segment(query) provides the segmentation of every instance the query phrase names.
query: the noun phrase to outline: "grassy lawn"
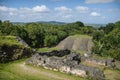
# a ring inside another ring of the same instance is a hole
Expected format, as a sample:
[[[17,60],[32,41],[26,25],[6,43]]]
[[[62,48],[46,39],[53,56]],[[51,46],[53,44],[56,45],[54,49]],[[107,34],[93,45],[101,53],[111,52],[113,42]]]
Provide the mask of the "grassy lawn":
[[[120,80],[120,70],[107,69],[103,71],[105,72],[104,73],[107,79],[110,80]]]
[[[45,69],[41,67],[38,67],[40,68],[34,66],[26,65],[24,63],[25,60],[20,60],[12,62],[5,64],[0,64],[0,80],[89,80],[87,79],[86,79],[76,76],[69,74],[67,74],[55,71]]]
[[[24,46],[15,39],[15,36],[0,36],[0,46],[7,45],[7,46],[11,46],[16,45],[20,47],[22,47]]]
[[[50,47],[45,47],[43,48],[38,48],[37,51],[40,52],[49,52],[55,50],[60,50],[58,48],[54,47],[48,48]]]

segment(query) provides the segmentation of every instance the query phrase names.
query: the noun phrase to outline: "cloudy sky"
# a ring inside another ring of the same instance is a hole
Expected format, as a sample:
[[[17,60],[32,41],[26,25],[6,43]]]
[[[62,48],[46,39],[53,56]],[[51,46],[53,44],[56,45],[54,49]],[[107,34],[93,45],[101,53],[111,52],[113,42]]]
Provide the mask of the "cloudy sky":
[[[43,21],[55,21],[68,22],[81,21],[85,23],[104,23],[115,22],[119,20],[120,20],[120,0],[0,0],[0,20],[9,20],[13,22],[26,22]]]

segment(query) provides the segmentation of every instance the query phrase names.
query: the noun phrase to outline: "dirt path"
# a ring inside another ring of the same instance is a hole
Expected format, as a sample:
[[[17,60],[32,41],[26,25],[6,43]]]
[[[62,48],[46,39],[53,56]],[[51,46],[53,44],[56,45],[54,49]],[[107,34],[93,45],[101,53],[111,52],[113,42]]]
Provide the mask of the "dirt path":
[[[50,78],[54,78],[58,80],[68,80],[70,79],[63,78],[55,74],[48,72],[47,72],[40,70],[34,69],[33,67],[27,66],[26,67],[25,63],[20,63],[22,64],[17,65],[27,72],[32,74],[43,75]]]

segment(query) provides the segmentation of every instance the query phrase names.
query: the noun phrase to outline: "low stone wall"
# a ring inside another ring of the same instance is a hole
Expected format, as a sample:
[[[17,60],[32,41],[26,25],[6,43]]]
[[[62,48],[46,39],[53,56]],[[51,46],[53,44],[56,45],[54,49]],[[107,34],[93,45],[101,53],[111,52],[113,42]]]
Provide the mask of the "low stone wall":
[[[115,66],[114,59],[110,58],[112,59],[99,59],[91,57],[86,57],[88,58],[85,58],[86,63],[87,62],[96,64],[101,65],[112,68],[116,67]]]
[[[63,72],[71,74],[74,74],[78,76],[87,77],[92,77],[93,79],[94,80],[104,80],[104,75],[102,71],[94,67],[92,67],[80,64],[81,60],[81,55],[72,53],[71,54],[69,50],[61,50],[59,51],[55,51],[44,53],[37,53],[31,57],[31,58],[26,61],[26,64],[31,64],[37,66],[41,66],[47,69],[49,69]],[[63,52],[64,54],[64,55],[62,54]],[[55,55],[52,55],[53,54]]]

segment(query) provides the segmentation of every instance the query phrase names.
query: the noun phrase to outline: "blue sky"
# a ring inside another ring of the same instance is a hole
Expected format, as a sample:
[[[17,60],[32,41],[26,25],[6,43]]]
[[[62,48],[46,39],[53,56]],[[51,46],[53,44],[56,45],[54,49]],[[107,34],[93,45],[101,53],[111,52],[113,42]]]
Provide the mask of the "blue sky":
[[[120,0],[0,0],[0,20],[9,20],[13,22],[27,22],[44,21],[53,21],[70,22],[81,21],[85,23],[102,23],[104,24],[112,22],[116,22],[116,21],[120,20]]]

